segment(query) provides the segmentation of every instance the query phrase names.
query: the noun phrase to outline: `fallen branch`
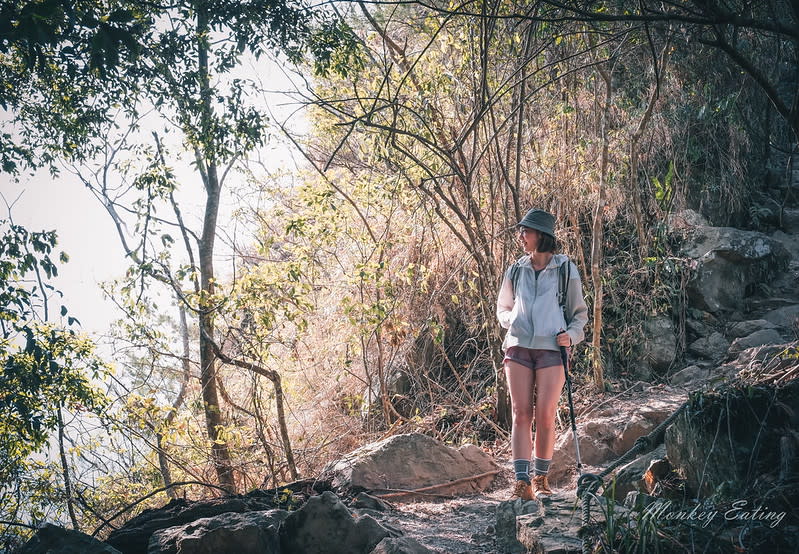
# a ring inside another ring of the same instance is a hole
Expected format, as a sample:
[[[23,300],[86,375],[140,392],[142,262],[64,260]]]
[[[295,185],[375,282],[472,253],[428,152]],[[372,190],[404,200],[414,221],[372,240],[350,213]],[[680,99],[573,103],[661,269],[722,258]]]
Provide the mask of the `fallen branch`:
[[[494,470],[480,474],[462,478],[452,481],[411,490],[401,489],[376,489],[388,493],[384,494],[375,493],[376,496],[382,499],[408,495],[415,495],[434,496],[446,498],[452,498],[452,495],[433,494],[426,492],[429,491],[444,488],[471,481],[478,480],[482,478],[499,474],[502,470]]]

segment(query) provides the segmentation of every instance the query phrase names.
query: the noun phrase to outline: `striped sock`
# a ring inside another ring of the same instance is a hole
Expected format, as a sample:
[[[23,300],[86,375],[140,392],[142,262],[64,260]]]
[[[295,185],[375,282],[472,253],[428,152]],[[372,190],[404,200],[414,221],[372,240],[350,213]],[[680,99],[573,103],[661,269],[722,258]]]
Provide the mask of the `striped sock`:
[[[521,480],[525,481],[530,482],[530,476],[529,472],[530,466],[530,460],[519,459],[513,461],[513,464],[516,477],[516,480]]]
[[[551,459],[543,459],[536,457],[534,459],[534,471],[535,475],[547,475],[548,473],[551,462]]]

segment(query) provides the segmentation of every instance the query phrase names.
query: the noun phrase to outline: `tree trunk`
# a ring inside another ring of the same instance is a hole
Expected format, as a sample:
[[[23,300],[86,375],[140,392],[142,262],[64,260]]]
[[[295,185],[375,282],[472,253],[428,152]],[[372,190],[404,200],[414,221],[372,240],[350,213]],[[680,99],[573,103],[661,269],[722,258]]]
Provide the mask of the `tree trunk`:
[[[221,486],[233,493],[236,489],[229,449],[224,436],[224,421],[220,409],[216,382],[217,358],[211,343],[214,339],[214,271],[213,254],[221,189],[213,145],[211,115],[212,111],[208,61],[208,34],[207,7],[200,3],[197,11],[198,43],[198,63],[202,117],[202,138],[205,143],[201,152],[200,168],[205,167],[204,176],[206,195],[206,201],[201,240],[199,246],[200,292],[199,308],[201,385],[208,436],[212,442],[212,460]]]
[[[68,463],[64,446],[64,425],[61,411],[62,409],[60,404],[56,407],[58,431],[58,440],[59,454],[62,467],[62,474],[64,482],[64,489],[69,517],[75,531],[81,531],[79,526],[74,507],[74,498]]]
[[[603,297],[603,288],[601,270],[603,258],[603,222],[606,203],[605,191],[607,178],[609,141],[608,132],[608,120],[612,97],[612,82],[610,72],[600,67],[598,71],[605,85],[605,96],[601,111],[600,135],[601,143],[601,156],[598,188],[596,205],[592,227],[591,270],[591,276],[594,289],[594,296],[591,357],[594,383],[595,387],[600,390],[604,390],[604,369],[601,354],[601,340]]]
[[[635,222],[639,243],[639,251],[642,258],[646,256],[648,245],[648,235],[643,215],[644,205],[638,180],[639,153],[638,149],[639,143],[648,124],[651,119],[659,94],[659,79],[652,90],[644,113],[635,130],[631,136],[629,149],[630,163],[629,185]],[[658,70],[658,60],[654,59],[656,79],[658,74],[663,75],[668,57],[668,50],[671,41],[666,41],[660,55],[660,69]]]

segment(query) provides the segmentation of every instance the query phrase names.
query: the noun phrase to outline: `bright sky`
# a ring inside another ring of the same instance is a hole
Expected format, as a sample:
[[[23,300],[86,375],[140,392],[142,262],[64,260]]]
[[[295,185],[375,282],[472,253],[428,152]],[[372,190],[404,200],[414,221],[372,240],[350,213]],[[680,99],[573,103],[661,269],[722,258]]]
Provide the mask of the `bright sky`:
[[[58,250],[68,253],[70,262],[59,266],[59,276],[51,283],[64,293],[63,303],[69,308],[70,314],[81,322],[83,332],[104,334],[110,323],[119,317],[112,302],[104,298],[98,283],[120,277],[127,267],[118,235],[110,217],[97,199],[73,176],[65,172],[54,180],[45,170],[33,176],[23,177],[19,183],[0,171],[0,191],[5,201],[0,200],[0,219],[8,219],[8,213],[5,204],[13,205],[11,212],[14,222],[34,231],[56,230],[58,235]],[[180,194],[180,202],[188,225],[199,231],[197,222],[201,216],[204,196],[197,174],[182,175],[177,167],[179,181],[189,183]],[[268,83],[275,89],[290,89],[289,81],[280,69],[272,64],[265,66],[259,61],[259,67],[248,69],[260,77],[261,84]],[[276,147],[272,144],[264,153],[273,169],[293,166],[291,153],[284,147]],[[228,227],[230,212],[233,207],[229,190],[236,183],[233,179],[228,186],[228,193],[223,200],[219,225],[221,230],[232,233]],[[266,100],[274,112],[289,114],[294,108],[280,105],[288,103],[287,98],[272,93]],[[224,240],[217,240],[217,253],[224,254]],[[226,269],[219,264],[217,275],[223,275]],[[302,126],[302,118],[295,119]],[[56,304],[60,299],[54,299],[51,303]]]
[[[126,266],[115,230],[110,219],[102,207],[75,178],[67,176],[54,180],[45,171],[34,176],[15,183],[6,174],[0,174],[0,191],[8,204],[13,204],[11,212],[14,222],[32,231],[56,230],[58,235],[58,250],[66,252],[70,258],[70,263],[59,265],[59,275],[52,284],[64,293],[63,303],[70,309],[70,315],[79,319],[85,332],[100,332],[105,330],[114,317],[111,303],[104,300],[97,283],[123,273]],[[1,219],[7,219],[8,213],[5,205],[0,205]]]

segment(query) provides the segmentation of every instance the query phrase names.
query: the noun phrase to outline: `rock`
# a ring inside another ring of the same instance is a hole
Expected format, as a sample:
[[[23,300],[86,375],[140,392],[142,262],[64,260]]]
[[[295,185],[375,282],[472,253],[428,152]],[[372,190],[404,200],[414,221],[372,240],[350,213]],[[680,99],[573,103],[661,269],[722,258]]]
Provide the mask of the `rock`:
[[[437,494],[469,494],[484,490],[493,482],[498,466],[490,456],[474,445],[467,445],[457,449],[449,447],[428,436],[420,434],[395,435],[385,440],[362,447],[348,454],[325,469],[324,474],[335,489],[374,490],[399,489],[414,489],[443,484],[478,475],[489,474],[477,479],[470,479],[435,489]]]
[[[751,481],[753,471],[762,479],[767,472],[777,472],[780,465],[780,443],[783,436],[799,424],[799,380],[795,380],[780,388],[753,385],[693,395],[686,408],[666,430],[665,440],[667,456],[672,465],[685,479],[689,493],[706,497],[723,487],[730,493],[746,490]]]
[[[785,232],[793,234],[799,234],[799,209],[785,209],[783,212],[783,216],[782,221]]]
[[[641,412],[637,412],[632,414],[625,423],[618,436],[613,440],[611,444],[614,454],[621,455],[625,453],[634,446],[635,441],[640,437],[647,435],[659,425],[658,421],[666,418],[653,417],[651,418]]]
[[[691,305],[714,313],[736,310],[747,297],[747,287],[761,283],[768,283],[773,276],[787,265],[788,253],[782,244],[761,233],[722,227],[697,226],[688,231],[683,254],[696,260],[697,266],[695,276],[688,285],[687,291]]]
[[[736,338],[740,338],[748,336],[757,331],[768,329],[772,329],[776,326],[774,324],[764,319],[757,320],[743,321],[731,324],[725,334],[729,337]]]
[[[80,532],[45,523],[23,546],[16,550],[16,554],[120,554],[119,550],[90,536]]]
[[[701,338],[691,343],[688,347],[688,351],[694,354],[707,359],[715,361],[720,361],[725,357],[729,348],[730,344],[721,333],[715,332],[708,337]]]
[[[581,525],[580,510],[576,508],[576,498],[554,498],[544,503],[539,514],[526,514],[516,517],[516,537],[518,541],[524,548],[524,552],[549,553],[582,553],[582,542],[579,538],[579,530]]]
[[[496,512],[496,534],[497,548],[499,552],[510,554],[522,553],[526,551],[525,547],[518,541],[517,534],[517,518],[524,515],[532,514],[539,518],[542,513],[542,508],[535,500],[526,502],[518,498],[514,500],[501,502],[497,507]]]
[[[736,355],[744,350],[766,345],[781,344],[784,340],[780,333],[773,329],[762,329],[747,336],[735,339],[729,349],[729,354]]]
[[[230,512],[207,518],[202,518],[187,524],[159,530],[153,533],[149,541],[148,554],[205,554],[229,552],[239,554],[280,554],[280,543],[278,530],[281,523],[289,514],[283,510],[272,510],[240,513]]]
[[[352,508],[370,510],[382,512],[391,510],[391,506],[387,503],[381,499],[363,492],[356,495],[351,504]]]
[[[696,211],[690,209],[686,209],[681,211],[669,214],[667,218],[667,224],[670,229],[674,230],[708,226],[708,222],[706,218]]]
[[[581,462],[589,465],[598,466],[614,457],[614,453],[609,443],[616,438],[616,430],[611,422],[601,420],[578,424],[577,432],[580,448]],[[549,475],[550,481],[557,484],[576,467],[576,451],[572,432],[570,428],[560,434],[557,438]]]
[[[321,495],[312,497],[298,510],[289,514],[280,529],[280,541],[283,554],[368,554],[385,538],[393,534],[369,515],[355,517],[333,492],[327,491]]]
[[[656,494],[659,486],[663,481],[671,472],[671,464],[665,456],[665,444],[664,446],[664,453],[663,457],[654,459],[649,466],[644,474],[645,489],[651,494]]]
[[[679,386],[689,385],[697,381],[704,380],[710,377],[711,373],[707,368],[702,368],[696,365],[692,365],[683,369],[671,376],[670,381],[672,385]]]
[[[770,344],[746,349],[740,352],[737,357],[732,368],[735,373],[744,367],[756,362],[762,362],[779,354],[786,349],[786,345],[782,344]]]
[[[646,403],[640,405],[632,411],[621,412],[617,407],[609,406],[601,412],[589,414],[585,418],[577,414],[581,461],[585,464],[593,466],[601,466],[627,452],[638,438],[651,432],[676,410],[685,400],[686,394],[682,391],[661,386],[656,389],[658,396],[650,396]],[[576,457],[573,438],[570,428],[560,434],[557,439],[550,468],[550,482],[557,486],[564,482],[572,473],[576,466]]]
[[[795,325],[799,325],[799,304],[786,306],[770,311],[762,317],[777,326],[787,329],[792,329]]]
[[[110,544],[124,554],[146,554],[151,535],[158,530],[187,524],[199,519],[216,516],[228,512],[242,513],[244,512],[269,510],[274,507],[271,501],[266,498],[227,497],[200,501],[188,501],[184,499],[172,500],[163,508],[146,510],[126,523],[123,527],[113,531],[105,541]]]
[[[651,465],[655,462],[661,460],[666,457],[665,445],[660,445],[654,450],[637,458],[631,462],[621,467],[616,474],[614,489],[613,488],[614,499],[624,499],[633,490],[651,492],[648,488],[645,480],[645,476]]]
[[[397,538],[389,537],[382,540],[371,552],[371,554],[433,554],[433,551],[429,549],[414,539],[409,537],[399,537]]]
[[[626,496],[623,503],[625,507],[631,510],[640,512],[648,506],[656,502],[659,499],[639,491],[631,491]]]
[[[697,319],[687,318],[685,322],[687,330],[695,337],[698,338],[710,336],[713,333],[713,329],[706,323]]]
[[[673,323],[669,317],[661,316],[648,319],[644,322],[643,353],[643,360],[653,371],[661,373],[667,371],[677,355],[677,340]],[[649,375],[638,375],[643,378]]]

